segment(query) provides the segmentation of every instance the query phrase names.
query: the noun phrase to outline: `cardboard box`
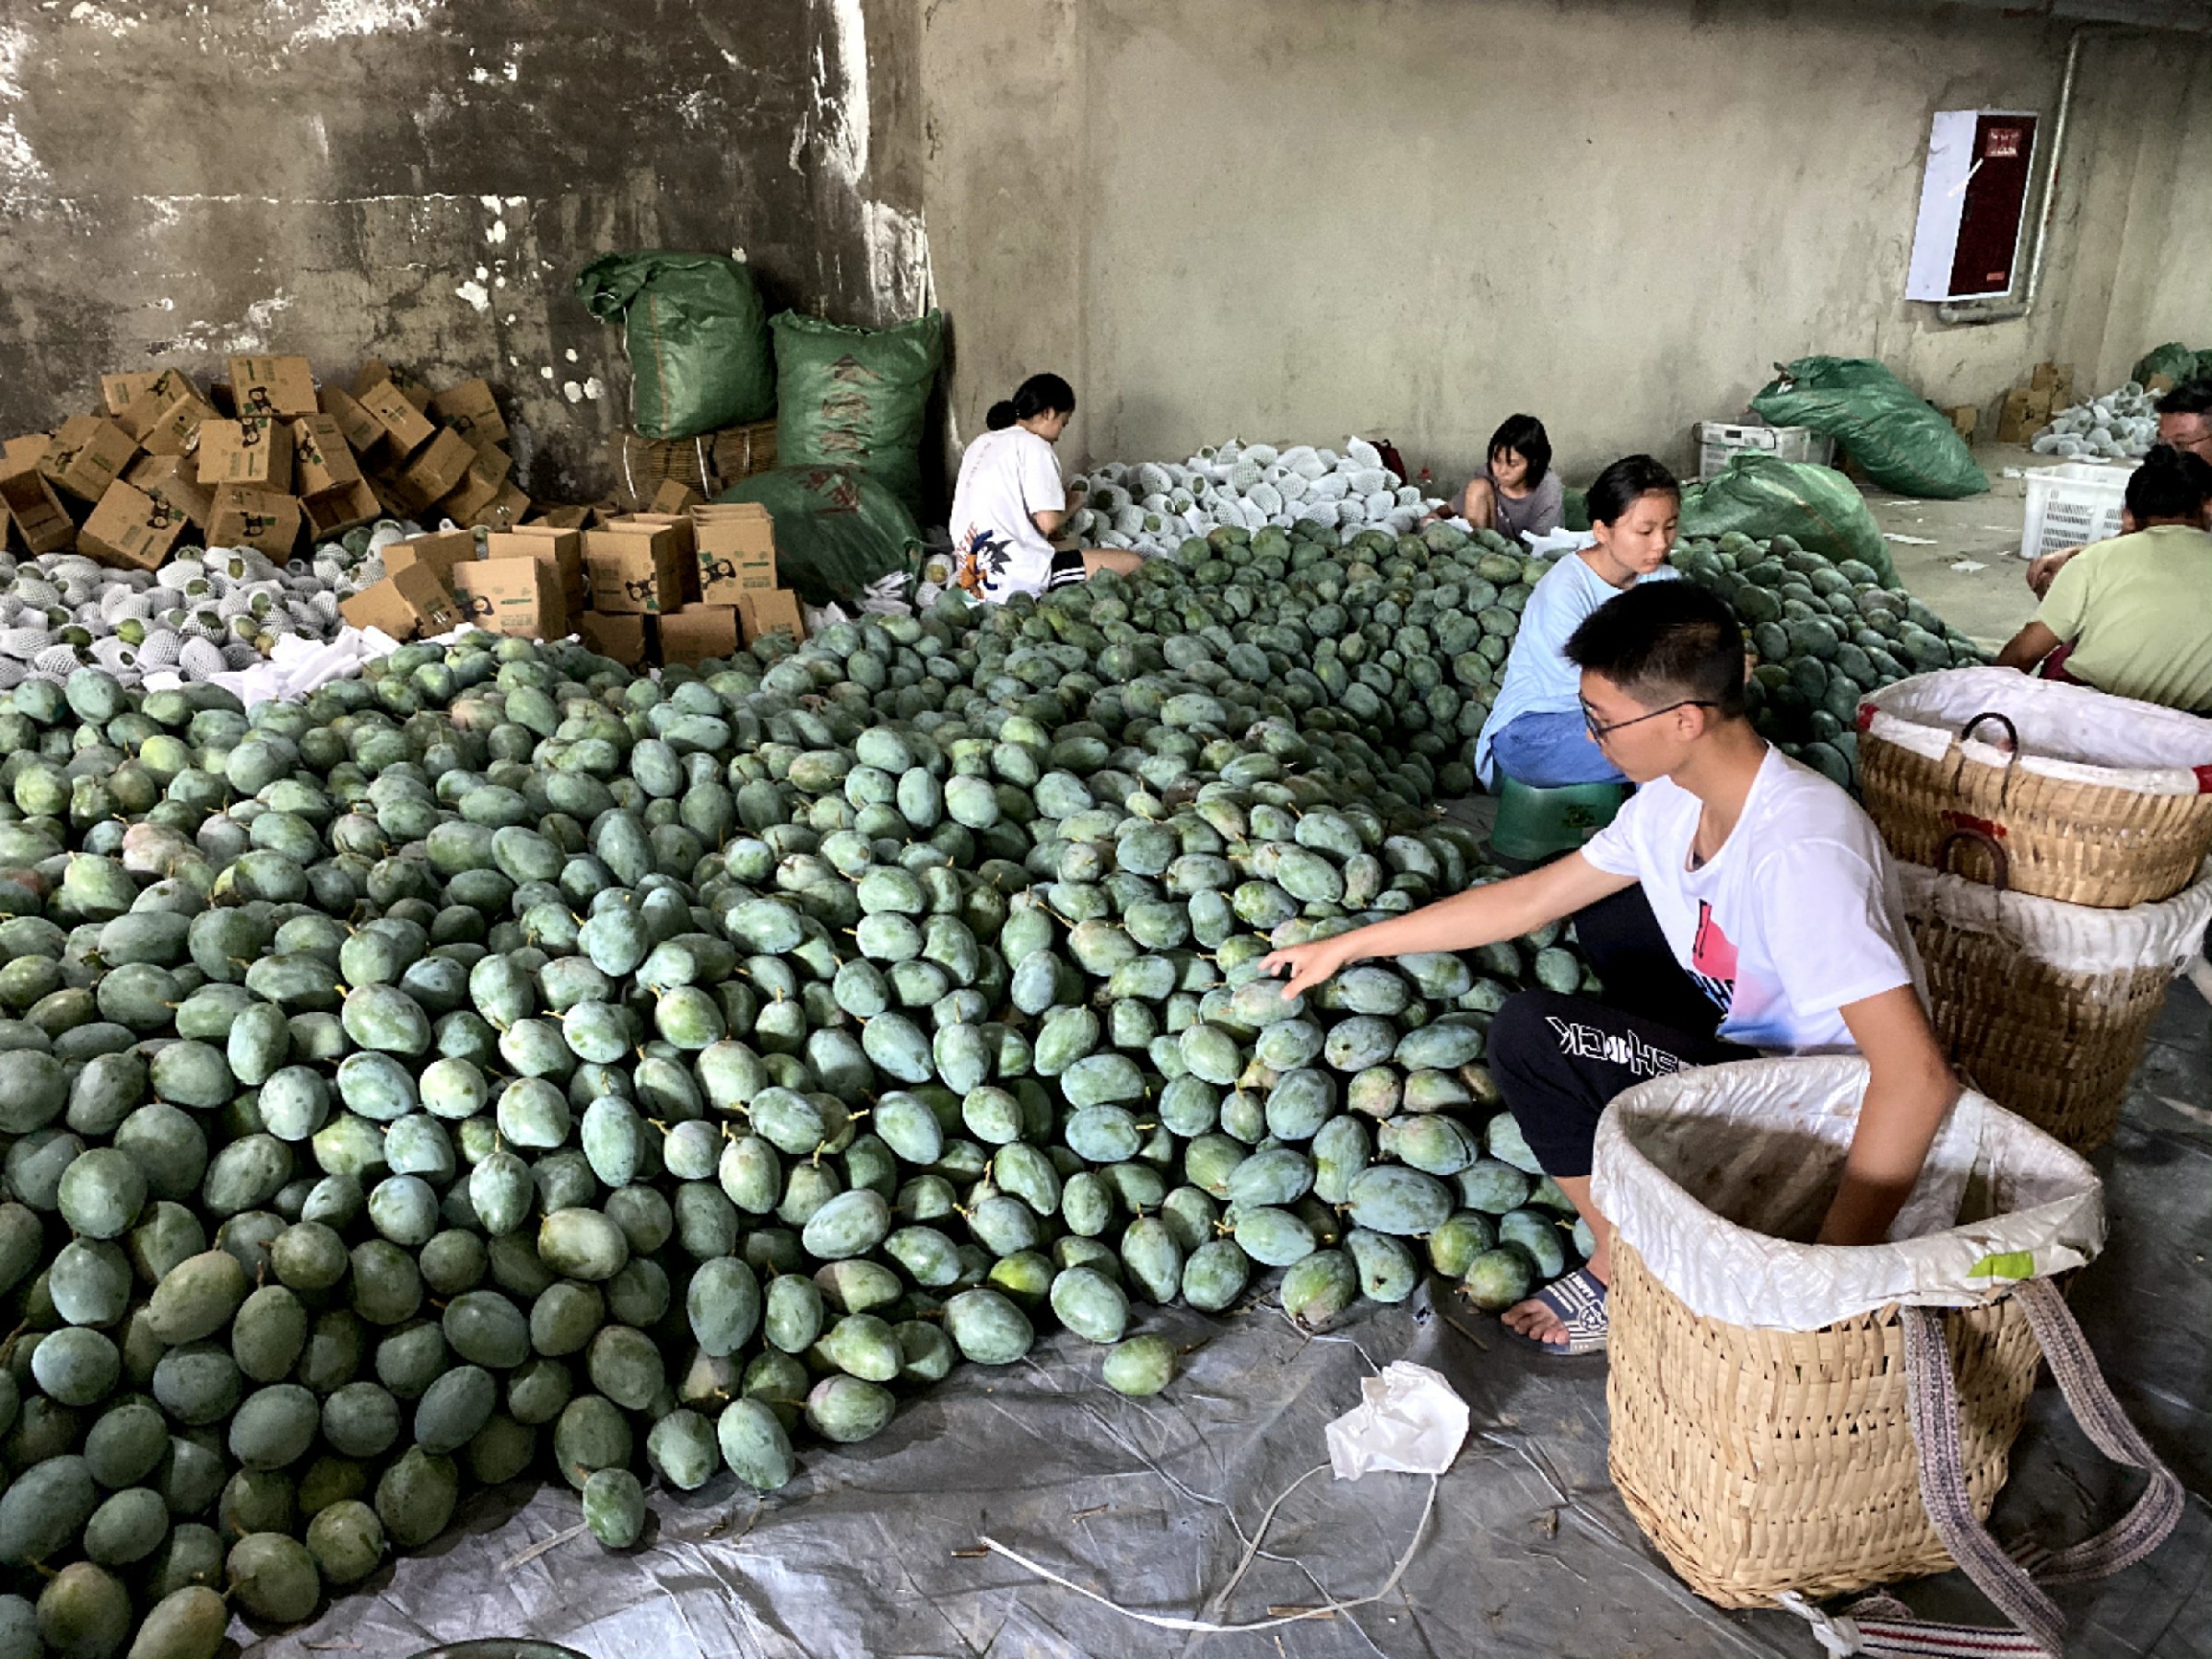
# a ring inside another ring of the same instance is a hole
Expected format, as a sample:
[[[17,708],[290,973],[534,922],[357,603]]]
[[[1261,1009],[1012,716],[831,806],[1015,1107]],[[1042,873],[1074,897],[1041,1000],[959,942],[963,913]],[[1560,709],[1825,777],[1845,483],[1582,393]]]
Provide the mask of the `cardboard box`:
[[[642,615],[617,614],[585,611],[574,618],[579,632],[587,648],[625,666],[634,668],[644,665],[651,642],[653,618]]]
[[[122,372],[103,374],[100,378],[104,412],[120,422],[136,398],[147,390],[168,371]]]
[[[1943,411],[1962,440],[1970,444],[1973,441],[1981,413],[1978,406],[1955,406]]]
[[[318,414],[295,420],[291,425],[296,493],[305,497],[329,494],[362,481],[362,474],[336,418],[326,414]]]
[[[466,478],[477,454],[474,448],[456,433],[440,429],[400,476],[405,488],[427,504],[434,503],[453,493]]]
[[[533,524],[519,527],[526,529],[539,527],[580,531],[593,527],[597,522],[596,510],[589,506],[565,505],[546,509]]]
[[[439,501],[435,510],[452,517],[457,524],[468,524],[500,494],[503,485],[500,479],[487,475],[480,466],[472,465],[467,470],[460,485]]]
[[[229,381],[234,407],[240,416],[262,415],[284,421],[320,413],[311,364],[304,356],[233,356],[229,359]]]
[[[468,530],[425,534],[387,545],[382,556],[387,574],[395,574],[401,570],[416,566],[427,567],[441,583],[451,590],[453,571],[476,559],[475,535]]]
[[[53,442],[50,434],[31,433],[8,439],[0,443],[0,463],[9,469],[26,466],[35,466],[46,454]]]
[[[739,651],[738,611],[727,606],[688,606],[659,618],[658,632],[663,663],[693,665],[709,658],[728,658]]]
[[[418,566],[394,573],[340,602],[341,618],[357,628],[376,628],[401,643],[447,632],[462,619],[450,594],[429,568]]]
[[[270,416],[253,415],[231,420],[218,418],[202,422],[197,451],[197,477],[204,486],[238,484],[270,492],[291,493],[293,479],[292,429],[289,424]]]
[[[347,392],[336,387],[324,386],[319,394],[321,411],[336,422],[348,446],[356,455],[365,456],[382,451],[391,438],[383,424]]]
[[[128,406],[113,415],[117,424],[144,444],[151,429],[161,415],[183,399],[201,406],[206,414],[213,413],[187,375],[172,368],[143,379]],[[112,380],[127,378],[135,382],[142,377],[103,377],[103,387]]]
[[[697,562],[695,528],[689,515],[642,512],[615,516],[606,521],[606,529],[651,535],[665,534],[674,536],[677,561],[679,587],[677,597],[665,608],[673,609],[683,604],[700,603],[702,597]]]
[[[199,429],[206,421],[220,418],[213,406],[195,393],[188,391],[147,414],[144,400],[134,405],[129,416],[141,448],[153,454],[188,455],[196,446]]]
[[[499,443],[508,436],[508,429],[487,381],[474,378],[429,396],[427,411],[457,432],[473,445],[481,448]]]
[[[637,526],[628,530],[606,529],[584,532],[583,551],[592,610],[612,613],[657,614],[677,608],[681,602],[683,588],[681,559],[673,532],[665,529],[650,532]]]
[[[491,559],[461,566],[453,572],[453,592],[464,618],[494,633],[533,640],[561,639],[570,631],[566,606],[554,572],[535,559]]]
[[[102,564],[120,569],[156,570],[162,565],[189,524],[184,515],[166,501],[159,500],[126,482],[112,484],[78,531],[77,549]]]
[[[357,385],[355,395],[360,406],[382,427],[394,455],[408,455],[433,437],[437,429],[401,389],[387,380],[371,384],[364,390]]]
[[[380,358],[371,358],[364,361],[355,379],[353,392],[356,398],[366,402],[369,390],[379,385],[393,384],[418,412],[427,409],[431,394],[428,385],[405,369],[392,364]]]
[[[139,450],[136,441],[115,422],[97,416],[78,416],[65,421],[36,465],[56,489],[88,502],[96,502],[128,467]]]
[[[125,481],[156,500],[166,503],[194,525],[204,530],[213,509],[213,491],[196,482],[196,461],[183,455],[162,454],[143,456],[125,473]]]
[[[696,559],[703,604],[735,606],[745,592],[775,588],[778,584],[772,517],[758,504],[734,504],[728,507],[701,510],[694,514]]]
[[[488,559],[531,558],[547,570],[571,617],[585,608],[588,593],[582,560],[581,532],[560,530],[543,525],[525,525],[512,531],[494,531],[485,538]]]
[[[281,562],[288,558],[297,542],[302,520],[300,503],[292,496],[226,483],[216,489],[206,532],[209,546],[250,546]]]
[[[2041,423],[2030,424],[2030,391],[2016,387],[2006,394],[2000,413],[1997,436],[1999,442],[2020,444],[2029,442]]]
[[[333,490],[302,499],[300,505],[312,538],[319,542],[332,539],[360,524],[371,523],[382,514],[382,504],[367,480],[357,478],[354,482]]]
[[[477,512],[467,521],[471,525],[503,531],[513,529],[530,511],[533,504],[529,497],[511,481],[502,485],[494,499]]]
[[[750,590],[740,597],[738,611],[744,641],[747,643],[776,631],[787,631],[794,642],[802,641],[806,635],[796,595],[788,589]]]
[[[34,554],[61,551],[75,545],[76,526],[40,466],[38,457],[11,454],[0,465],[0,506],[4,506],[28,552]]]
[[[664,481],[652,496],[649,510],[660,514],[679,514],[706,503],[706,498],[694,488],[681,480],[672,478]]]

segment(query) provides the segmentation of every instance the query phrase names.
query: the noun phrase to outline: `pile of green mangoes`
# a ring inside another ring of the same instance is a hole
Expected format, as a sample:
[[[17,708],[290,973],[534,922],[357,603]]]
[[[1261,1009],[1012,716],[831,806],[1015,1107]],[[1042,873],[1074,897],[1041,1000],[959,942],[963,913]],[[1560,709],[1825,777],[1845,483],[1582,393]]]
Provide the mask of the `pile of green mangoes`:
[[[1534,571],[1492,538],[1309,532],[1219,530],[1141,571],[1004,607],[869,618],[649,680],[574,646],[491,639],[409,647],[298,702],[241,707],[217,688],[131,691],[94,668],[0,700],[0,1280],[12,1332],[0,1354],[0,1655],[208,1659],[231,1610],[282,1624],[442,1531],[468,1487],[557,1472],[610,1547],[641,1535],[648,1477],[688,1490],[728,1469],[762,1490],[791,1480],[805,1441],[862,1441],[956,1363],[1017,1360],[1049,1322],[1104,1345],[1104,1382],[1132,1394],[1165,1387],[1177,1359],[1146,1304],[1220,1310],[1265,1288],[1311,1325],[1442,1273],[1496,1308],[1564,1270],[1592,1242],[1524,1145],[1481,1064],[1488,1018],[1516,986],[1586,984],[1570,934],[1556,927],[1477,953],[1371,961],[1291,1001],[1259,969],[1265,953],[1494,877],[1472,833],[1438,819]]]

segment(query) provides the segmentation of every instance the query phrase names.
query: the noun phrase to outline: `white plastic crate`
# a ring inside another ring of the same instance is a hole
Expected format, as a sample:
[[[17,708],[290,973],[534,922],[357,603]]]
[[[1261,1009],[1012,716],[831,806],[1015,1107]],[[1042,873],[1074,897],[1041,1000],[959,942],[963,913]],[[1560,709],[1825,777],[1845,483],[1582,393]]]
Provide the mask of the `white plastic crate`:
[[[1802,426],[1779,427],[1707,421],[1696,424],[1692,432],[1700,453],[1700,479],[1710,480],[1723,470],[1733,453],[1748,448],[1769,452],[1786,461],[1830,465],[1833,457],[1834,441]]]
[[[2132,468],[2090,463],[2067,463],[2030,471],[2026,475],[2022,557],[2031,559],[2052,550],[2109,539],[2122,534],[2121,519],[2126,486]]]

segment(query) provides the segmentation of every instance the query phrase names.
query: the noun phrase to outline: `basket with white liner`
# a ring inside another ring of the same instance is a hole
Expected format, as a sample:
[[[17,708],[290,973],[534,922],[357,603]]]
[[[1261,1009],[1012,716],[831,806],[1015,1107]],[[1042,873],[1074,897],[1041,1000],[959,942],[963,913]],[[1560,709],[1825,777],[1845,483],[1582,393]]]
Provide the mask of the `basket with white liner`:
[[[1637,1523],[1693,1590],[1724,1606],[1790,1605],[1959,1567],[2018,1625],[2055,1653],[2064,1628],[2055,1606],[1984,1531],[2041,1359],[2047,1356],[2075,1413],[2106,1453],[2153,1475],[2145,1496],[2121,1524],[2053,1558],[2056,1578],[2113,1571],[2155,1548],[2181,1513],[2181,1489],[2114,1406],[2052,1279],[2095,1258],[2105,1236],[2101,1183],[2079,1155],[1971,1090],[1947,1117],[1888,1243],[1846,1249],[1795,1242],[1818,1230],[1853,1135],[1869,1069],[1857,1056],[1753,1061],[1675,1073],[1635,1087],[1611,1103],[1598,1127],[1592,1194],[1616,1227],[1608,1372],[1612,1476]]]
[[[2117,910],[2060,903],[1912,865],[1899,865],[1906,911],[1926,970],[1934,1024],[1947,1052],[1978,1088],[2079,1152],[2101,1147],[2115,1131],[2126,1090],[2172,979],[2200,949],[2212,912],[2212,861],[2191,885],[2171,899]],[[1963,835],[1947,844],[1945,857],[1966,842]],[[1991,852],[2000,870],[2006,861],[1993,842]]]
[[[1896,857],[1936,868],[1947,837],[1972,830],[2005,848],[2010,890],[2104,910],[2170,899],[2191,882],[2212,847],[2212,722],[2172,710],[1991,666],[1919,675],[1871,692],[1859,706],[1860,782],[1865,804]],[[1985,883],[1995,879],[1991,861],[1969,855],[1957,861],[1957,873]]]

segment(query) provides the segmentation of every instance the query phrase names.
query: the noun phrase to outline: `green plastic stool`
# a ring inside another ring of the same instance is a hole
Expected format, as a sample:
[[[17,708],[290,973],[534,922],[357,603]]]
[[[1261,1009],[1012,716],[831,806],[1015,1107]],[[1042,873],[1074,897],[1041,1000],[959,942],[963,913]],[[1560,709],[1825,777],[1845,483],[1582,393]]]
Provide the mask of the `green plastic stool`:
[[[1594,783],[1547,788],[1532,787],[1507,777],[1500,779],[1498,810],[1491,835],[1491,852],[1501,863],[1532,865],[1579,848],[1613,819],[1630,792],[1627,784]]]

